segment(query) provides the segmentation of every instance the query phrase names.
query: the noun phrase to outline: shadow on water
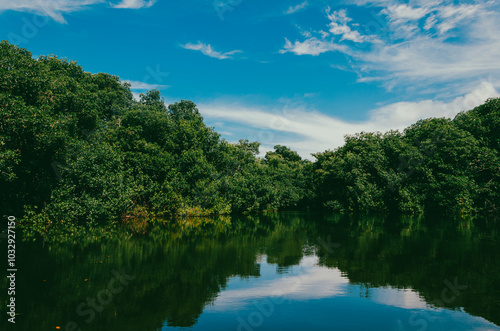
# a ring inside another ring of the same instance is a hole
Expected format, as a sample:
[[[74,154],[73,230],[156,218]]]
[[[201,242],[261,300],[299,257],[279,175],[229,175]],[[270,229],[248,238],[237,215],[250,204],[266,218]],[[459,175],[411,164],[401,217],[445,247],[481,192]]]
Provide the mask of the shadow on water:
[[[54,244],[43,247],[35,243],[18,243],[17,254],[18,268],[16,289],[17,315],[15,328],[9,324],[7,329],[28,330],[55,330],[57,325],[63,330],[156,330],[165,326],[190,327],[195,325],[205,309],[226,287],[230,279],[236,277],[251,279],[260,277],[261,272],[258,258],[264,256],[269,264],[275,265],[277,274],[286,274],[291,267],[298,265],[305,255],[317,256],[319,266],[339,269],[350,283],[362,286],[369,297],[370,289],[389,286],[395,288],[412,289],[431,306],[463,310],[469,314],[482,317],[500,326],[500,291],[497,281],[500,274],[500,243],[497,239],[499,227],[496,223],[483,220],[467,220],[391,217],[361,217],[299,213],[272,213],[266,215],[226,219],[194,225],[189,223],[155,225],[144,234],[132,236],[120,236],[102,243]],[[6,316],[6,290],[0,293],[1,315]],[[6,318],[2,318],[1,329],[5,329]],[[1,288],[6,288],[7,283],[4,277]]]

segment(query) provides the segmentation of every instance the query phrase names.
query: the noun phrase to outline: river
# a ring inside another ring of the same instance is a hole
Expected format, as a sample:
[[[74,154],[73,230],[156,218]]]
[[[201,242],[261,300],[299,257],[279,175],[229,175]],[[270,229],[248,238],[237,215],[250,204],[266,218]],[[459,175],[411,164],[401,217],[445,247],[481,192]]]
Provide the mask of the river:
[[[5,293],[0,294],[2,306],[2,330],[242,330],[500,330],[500,243],[498,236],[500,226],[493,220],[451,219],[439,217],[350,216],[284,212],[257,216],[223,217],[214,220],[198,219],[151,226],[133,235],[123,235],[106,241],[86,240],[69,244],[18,243],[16,294],[17,312],[16,325],[5,325]]]

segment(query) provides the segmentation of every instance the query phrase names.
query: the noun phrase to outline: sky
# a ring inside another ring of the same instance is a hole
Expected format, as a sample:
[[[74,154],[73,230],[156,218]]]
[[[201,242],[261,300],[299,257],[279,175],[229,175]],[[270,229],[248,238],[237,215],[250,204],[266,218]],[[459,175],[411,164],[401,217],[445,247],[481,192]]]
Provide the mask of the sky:
[[[333,150],[342,145],[346,134],[403,129],[420,119],[432,117],[454,117],[457,113],[474,108],[490,97],[500,97],[500,4],[494,1],[378,0],[304,1],[250,0],[0,0],[0,38],[27,49],[36,57],[51,54],[77,62],[88,72],[113,74],[130,83],[135,96],[155,88],[160,90],[167,104],[184,100],[194,101],[206,122],[230,142],[246,139],[261,142],[261,155],[278,144],[289,146],[305,158],[314,159],[311,153]]]

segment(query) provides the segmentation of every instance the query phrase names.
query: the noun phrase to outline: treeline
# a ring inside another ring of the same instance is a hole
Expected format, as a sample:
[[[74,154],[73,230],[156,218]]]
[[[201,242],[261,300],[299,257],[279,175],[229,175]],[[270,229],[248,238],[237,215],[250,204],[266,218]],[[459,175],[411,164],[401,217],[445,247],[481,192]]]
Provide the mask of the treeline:
[[[421,120],[407,128],[403,132],[391,131],[384,134],[378,133],[362,133],[346,137],[344,146],[332,151],[315,154],[317,160],[314,164],[316,201],[332,210],[342,212],[392,212],[416,214],[425,212],[452,215],[479,214],[498,214],[500,205],[499,193],[500,165],[499,152],[500,140],[500,99],[490,99],[484,104],[472,110],[458,114],[454,119],[436,118]]]
[[[1,210],[4,215],[24,216],[34,227],[65,223],[85,225],[108,224],[120,219],[150,215],[165,217],[253,212],[284,209],[325,208],[341,212],[394,212],[412,213],[435,212],[453,214],[496,213],[496,203],[500,206],[498,183],[500,164],[498,155],[500,101],[496,99],[453,119],[432,119],[420,121],[403,132],[364,133],[346,138],[346,145],[335,150],[316,154],[317,162],[304,160],[295,152],[284,146],[277,146],[263,158],[258,158],[259,143],[242,140],[236,144],[228,143],[212,128],[206,126],[194,103],[184,100],[166,107],[159,92],[155,90],[140,95],[140,101],[134,101],[128,83],[121,83],[118,77],[102,73],[94,74],[86,72],[77,64],[54,56],[43,56],[33,60],[31,52],[5,42],[0,42],[0,160]]]
[[[193,101],[182,101],[166,107],[158,91],[154,90],[140,96],[139,102],[134,100],[127,84],[121,83],[118,77],[102,73],[94,74],[86,72],[75,63],[52,56],[42,56],[35,61],[31,53],[4,41],[0,45],[0,164],[1,206],[2,214],[21,216],[26,215],[36,228],[57,223],[96,225],[134,216],[153,215],[163,217],[251,212],[300,207],[309,181],[303,170],[310,162],[302,160],[299,155],[286,147],[278,146],[263,159],[257,158],[259,143],[242,140],[235,145],[220,138],[219,134],[205,125]]]

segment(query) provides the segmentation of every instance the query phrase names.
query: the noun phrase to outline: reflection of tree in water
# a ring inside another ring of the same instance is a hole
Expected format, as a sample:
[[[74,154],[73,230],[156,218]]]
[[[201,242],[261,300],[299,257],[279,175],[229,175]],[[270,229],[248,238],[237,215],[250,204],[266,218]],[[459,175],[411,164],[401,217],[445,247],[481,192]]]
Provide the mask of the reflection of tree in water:
[[[483,317],[496,324],[500,324],[500,304],[498,300],[500,289],[494,284],[496,275],[500,274],[500,246],[494,239],[499,228],[485,230],[484,221],[448,220],[428,220],[412,218],[402,218],[369,219],[344,217],[332,221],[332,226],[319,232],[330,232],[341,245],[333,253],[328,254],[320,247],[318,253],[321,265],[338,268],[355,284],[363,284],[369,287],[388,286],[413,289],[429,303],[434,306],[455,309],[462,307],[470,314]],[[450,285],[459,285],[459,291],[451,290]]]
[[[194,325],[206,305],[211,303],[225,287],[229,278],[233,276],[247,277],[260,275],[260,266],[256,264],[256,256],[262,254],[267,243],[284,242],[281,237],[289,238],[290,233],[297,232],[294,222],[251,219],[235,221],[222,228],[220,222],[214,223],[207,222],[195,227],[179,225],[167,231],[159,227],[152,229],[149,235],[137,238],[121,238],[105,243],[89,243],[82,246],[54,245],[42,249],[26,243],[20,253],[19,261],[24,261],[18,280],[19,288],[19,310],[29,311],[22,322],[25,329],[54,329],[56,325],[63,328],[67,322],[74,321],[84,330],[154,330],[160,328],[165,322],[169,325],[187,327]],[[88,324],[84,321],[90,316],[79,316],[75,309],[89,298],[95,298],[100,291],[107,288],[109,281],[113,278],[111,270],[123,270],[135,277],[122,292],[114,296],[112,301]],[[300,252],[301,242],[294,239],[295,246],[292,250]],[[272,244],[278,255],[280,244]],[[5,300],[1,293],[0,300]]]
[[[497,232],[483,230],[477,223],[463,221],[446,223],[428,222],[423,219],[328,217],[321,221],[319,216],[292,214],[272,214],[268,216],[233,219],[224,226],[208,222],[193,226],[177,225],[172,229],[153,228],[148,235],[137,238],[121,238],[105,243],[94,243],[72,247],[62,245],[31,249],[27,243],[19,253],[20,269],[24,272],[18,274],[18,310],[24,312],[22,323],[24,329],[52,329],[57,325],[63,326],[70,320],[76,321],[83,330],[156,330],[166,323],[170,326],[188,327],[194,325],[206,306],[211,303],[226,286],[229,278],[259,276],[261,272],[255,258],[266,254],[268,263],[276,263],[278,272],[287,272],[288,268],[299,263],[304,251],[317,252],[320,265],[339,268],[353,283],[362,285],[369,294],[369,288],[388,285],[399,288],[413,288],[430,303],[440,298],[444,279],[453,282],[455,277],[468,287],[453,302],[443,304],[448,308],[465,307],[466,311],[499,324],[498,290],[494,277],[499,274],[500,248],[488,236],[494,237]],[[112,277],[111,270],[123,270],[135,277],[88,325],[75,311],[78,306],[106,287]],[[320,243],[340,243],[333,249]],[[5,293],[0,293],[0,300],[4,308]]]

